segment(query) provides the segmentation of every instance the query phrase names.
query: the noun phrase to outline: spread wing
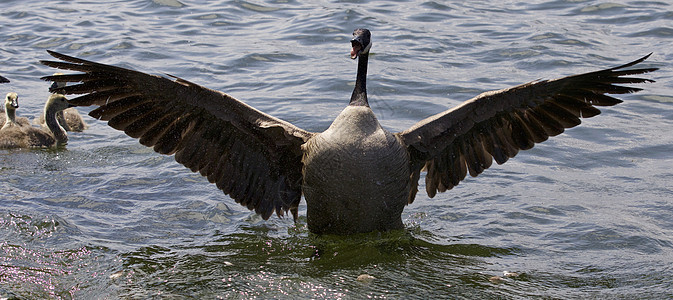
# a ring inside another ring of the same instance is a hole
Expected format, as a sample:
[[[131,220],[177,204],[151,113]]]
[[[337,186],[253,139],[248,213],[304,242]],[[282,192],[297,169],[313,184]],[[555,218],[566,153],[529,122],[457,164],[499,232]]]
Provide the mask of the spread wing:
[[[6,78],[2,76],[0,76],[0,83],[9,83],[10,81]]]
[[[261,112],[224,93],[209,89],[176,77],[172,80],[127,69],[101,64],[49,51],[52,56],[63,61],[40,61],[45,65],[60,69],[84,72],[79,74],[45,76],[43,80],[63,82],[80,82],[75,85],[52,89],[52,91],[64,94],[85,94],[68,101],[77,106],[99,106],[88,114],[92,117],[107,121],[109,126],[122,131],[159,153],[168,155],[175,154],[175,160],[194,172],[198,172],[239,203],[256,212],[266,219],[275,212],[280,216],[290,210],[295,218],[301,195],[301,145],[314,134]]]
[[[426,169],[426,191],[431,198],[438,192],[443,192],[459,184],[469,171],[470,176],[476,176],[491,166],[493,158],[500,165],[515,156],[519,150],[526,150],[543,141],[581,123],[580,118],[588,118],[598,115],[601,111],[595,106],[611,106],[623,102],[606,94],[619,94],[632,93],[642,89],[617,85],[650,82],[654,80],[624,76],[641,74],[658,70],[651,68],[623,70],[647,59],[648,55],[633,62],[614,68],[556,79],[531,82],[503,90],[487,92],[465,102],[454,108],[422,120],[407,130],[398,134],[408,147],[412,161],[412,181],[417,184],[422,169]],[[413,201],[416,189],[410,195],[409,202]]]

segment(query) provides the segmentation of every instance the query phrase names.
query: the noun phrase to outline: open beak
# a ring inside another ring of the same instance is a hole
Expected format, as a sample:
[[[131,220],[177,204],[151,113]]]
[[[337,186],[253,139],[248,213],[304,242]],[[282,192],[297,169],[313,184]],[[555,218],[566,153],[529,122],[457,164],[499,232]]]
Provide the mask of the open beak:
[[[356,59],[360,54],[363,48],[363,46],[360,38],[359,36],[354,38],[351,41],[352,47],[350,55],[351,59]]]

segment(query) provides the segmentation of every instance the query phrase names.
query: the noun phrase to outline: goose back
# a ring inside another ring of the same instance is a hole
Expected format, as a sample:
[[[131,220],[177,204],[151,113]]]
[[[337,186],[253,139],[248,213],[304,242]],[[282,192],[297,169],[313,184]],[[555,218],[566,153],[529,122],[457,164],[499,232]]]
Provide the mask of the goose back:
[[[81,132],[87,129],[88,125],[86,124],[76,108],[72,107],[63,110],[63,117],[65,126],[63,126],[66,131]]]

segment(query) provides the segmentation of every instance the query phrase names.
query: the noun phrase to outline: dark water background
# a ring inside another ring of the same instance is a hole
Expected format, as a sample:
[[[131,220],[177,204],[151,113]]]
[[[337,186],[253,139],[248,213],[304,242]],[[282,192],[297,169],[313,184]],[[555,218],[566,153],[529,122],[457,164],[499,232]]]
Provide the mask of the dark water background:
[[[615,66],[654,52],[644,66],[662,68],[649,76],[658,83],[642,85],[644,92],[624,96],[625,102],[544,143],[430,200],[423,192],[403,213],[406,231],[341,238],[314,236],[306,230],[305,206],[300,207],[300,221],[273,218],[265,222],[168,157],[158,155],[103,123],[89,118],[90,130],[72,134],[66,151],[0,151],[0,294],[25,298],[87,299],[278,298],[458,298],[660,299],[673,297],[673,121],[672,72],[673,6],[670,1],[316,1],[309,4],[298,1],[211,1],[141,0],[119,1],[57,1],[3,0],[0,6],[0,73],[13,83],[0,85],[1,95],[13,90],[21,94],[19,116],[37,117],[48,94],[48,84],[37,79],[55,71],[37,63],[48,58],[46,49],[157,74],[169,73],[228,93],[261,110],[312,131],[324,130],[346,104],[354,83],[356,63],[348,58],[352,29],[366,26],[374,32],[368,84],[371,105],[384,125],[392,131],[402,131],[421,119],[455,105],[483,91],[498,89],[541,78],[551,78]],[[365,282],[356,280],[363,273],[376,278]],[[518,277],[504,277],[503,271],[517,272]]]

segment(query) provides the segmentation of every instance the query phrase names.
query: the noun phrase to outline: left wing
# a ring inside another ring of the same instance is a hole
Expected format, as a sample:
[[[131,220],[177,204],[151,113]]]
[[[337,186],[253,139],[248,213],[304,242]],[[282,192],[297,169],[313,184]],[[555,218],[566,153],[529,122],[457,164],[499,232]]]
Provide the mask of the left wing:
[[[633,62],[613,68],[551,80],[535,81],[507,89],[482,93],[454,108],[422,120],[407,130],[397,134],[408,147],[412,163],[412,183],[417,184],[422,169],[426,169],[426,191],[431,198],[438,192],[443,192],[459,184],[469,171],[470,176],[476,176],[491,166],[493,158],[500,165],[515,156],[519,150],[526,150],[543,141],[581,123],[580,118],[588,118],[598,115],[601,111],[594,106],[613,106],[623,101],[605,94],[622,94],[635,92],[642,89],[617,85],[650,82],[654,80],[624,76],[641,74],[657,70],[657,68],[622,70],[646,60],[650,54]],[[415,188],[409,199],[410,204],[415,196]]]

